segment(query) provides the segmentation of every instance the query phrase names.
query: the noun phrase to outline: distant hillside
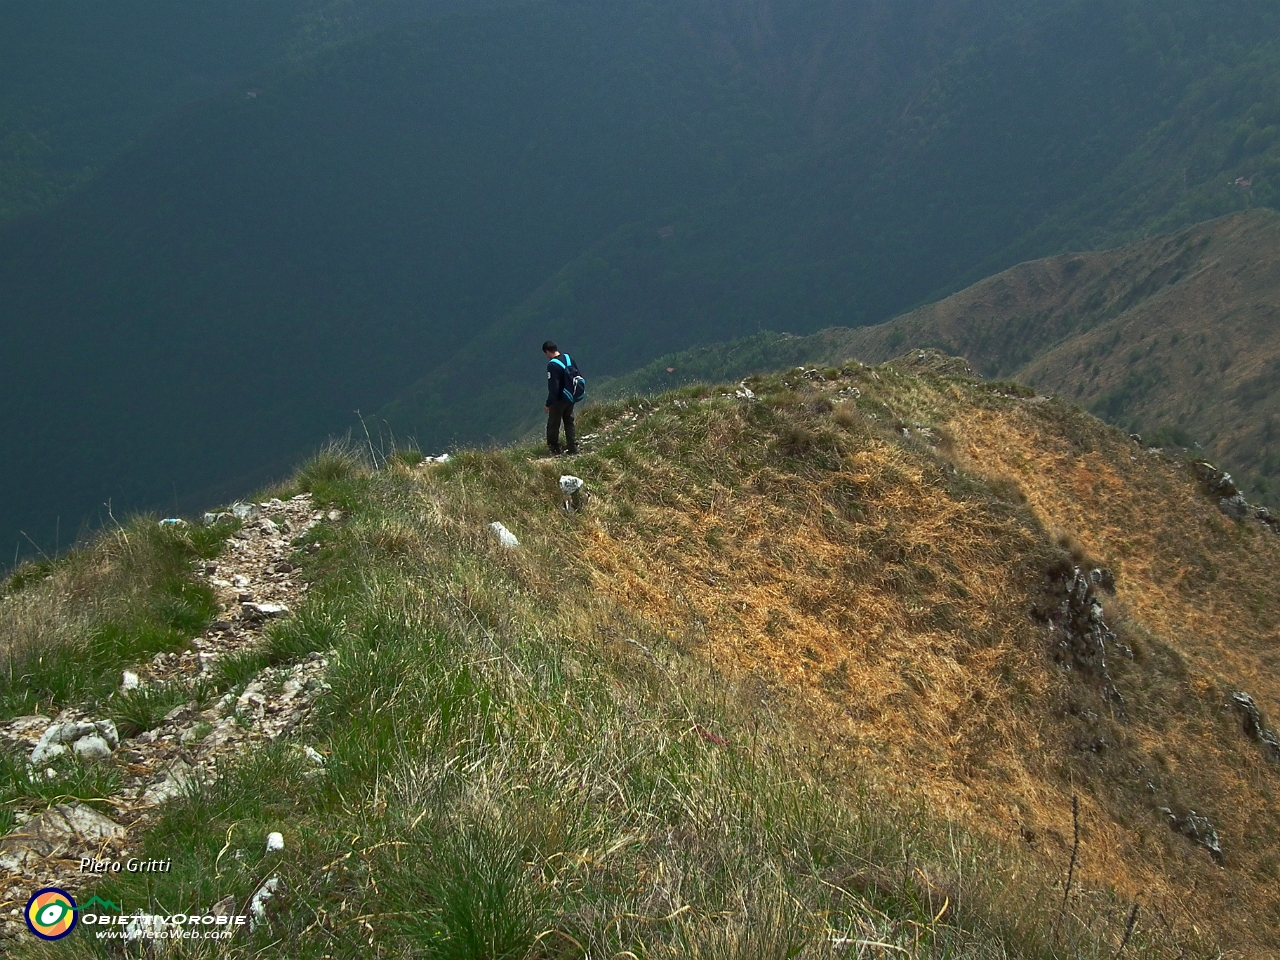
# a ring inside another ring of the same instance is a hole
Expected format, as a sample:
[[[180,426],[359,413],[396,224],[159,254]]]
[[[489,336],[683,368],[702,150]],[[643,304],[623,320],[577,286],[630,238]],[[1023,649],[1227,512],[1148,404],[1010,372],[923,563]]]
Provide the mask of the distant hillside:
[[[493,0],[221,0],[217,4],[175,3],[164,0],[43,0],[37,3],[7,3],[0,14],[0,222],[48,208],[91,181],[152,124],[240,83],[283,60],[297,58],[397,21],[487,4]]]
[[[981,375],[996,379],[1015,379],[1081,404],[1104,419],[1145,435],[1147,443],[1190,447],[1199,442],[1205,456],[1219,460],[1252,490],[1272,500],[1280,493],[1280,213],[1256,211],[1201,224],[1174,234],[1103,252],[1067,255],[1021,264],[949,297],[880,325],[851,330],[836,328],[801,337],[771,333],[662,357],[640,370],[600,385],[608,396],[655,392],[697,380],[723,381],[792,364],[837,364],[851,357],[879,363],[921,346],[966,358]]]
[[[97,59],[77,60],[78,33],[41,27],[60,55],[41,68],[70,91],[68,131],[99,115],[92,94],[105,76],[112,149],[84,186],[0,227],[0,402],[11,424],[0,442],[0,537],[24,530],[41,544],[106,508],[194,508],[205,493],[258,479],[375,410],[395,433],[431,447],[515,436],[539,410],[539,345],[548,335],[580,349],[590,378],[625,373],[663,353],[780,328],[796,333],[878,322],[1017,261],[1258,205],[1280,198],[1278,8],[1261,0],[1226,6],[1201,0],[928,0],[914,4],[817,0],[543,0],[403,22],[432,3],[281,1],[248,39],[234,16],[209,28],[227,40],[188,57],[219,82],[189,77],[184,45],[165,41],[163,64],[149,60],[130,26],[152,8],[139,0]],[[162,39],[183,35],[182,18],[155,21]],[[135,113],[118,114],[122,91],[138,91]]]
[[[1082,404],[1101,417],[1147,436],[1149,442],[1185,445],[1201,442],[1208,457],[1221,460],[1256,490],[1272,497],[1280,492],[1280,213],[1258,211],[1202,224],[1174,234],[1103,253],[1067,255],[1020,265],[952,296],[880,326],[851,332],[839,351],[875,362],[920,345],[963,356],[985,377],[1016,379]]]

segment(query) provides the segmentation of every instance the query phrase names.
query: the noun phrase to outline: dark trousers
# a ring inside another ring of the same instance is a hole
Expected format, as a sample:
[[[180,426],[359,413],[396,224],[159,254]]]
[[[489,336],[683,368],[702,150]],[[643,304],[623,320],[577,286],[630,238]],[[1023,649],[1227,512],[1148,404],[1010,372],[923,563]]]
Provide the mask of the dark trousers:
[[[559,433],[563,421],[566,443],[566,448],[569,453],[577,453],[577,445],[573,403],[568,401],[559,401],[548,405],[547,438],[547,445],[554,454],[560,452]]]

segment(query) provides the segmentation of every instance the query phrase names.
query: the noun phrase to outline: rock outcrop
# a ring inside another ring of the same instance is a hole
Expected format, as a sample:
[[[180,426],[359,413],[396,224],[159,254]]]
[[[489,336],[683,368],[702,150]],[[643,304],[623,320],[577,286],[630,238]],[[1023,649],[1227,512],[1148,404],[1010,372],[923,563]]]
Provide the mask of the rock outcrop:
[[[1273,517],[1268,509],[1250,504],[1239,489],[1230,473],[1219,470],[1211,463],[1204,461],[1194,461],[1193,468],[1206,493],[1216,499],[1220,510],[1228,516],[1239,520],[1256,519],[1274,532],[1280,533],[1280,519]]]
[[[1123,700],[1110,673],[1107,660],[1110,649],[1122,656],[1133,656],[1128,647],[1121,643],[1105,621],[1102,603],[1098,596],[1099,589],[1114,593],[1115,581],[1112,571],[1101,566],[1086,573],[1082,567],[1065,564],[1050,571],[1048,578],[1049,604],[1037,611],[1038,618],[1049,623],[1053,639],[1055,659],[1063,666],[1095,677],[1101,682],[1104,697],[1122,708]]]
[[[1265,725],[1256,702],[1248,693],[1236,692],[1231,695],[1230,701],[1242,716],[1244,732],[1251,738],[1259,742],[1270,760],[1280,763],[1280,737]]]

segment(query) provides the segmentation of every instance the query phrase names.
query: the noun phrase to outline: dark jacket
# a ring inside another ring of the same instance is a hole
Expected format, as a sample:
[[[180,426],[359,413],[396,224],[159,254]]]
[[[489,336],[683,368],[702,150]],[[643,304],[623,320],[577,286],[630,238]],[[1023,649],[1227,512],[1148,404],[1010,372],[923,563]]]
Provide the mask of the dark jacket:
[[[566,364],[566,356],[562,351],[559,356],[548,361],[547,369],[548,377],[548,395],[546,403],[548,407],[554,404],[568,402],[564,392],[569,386]]]

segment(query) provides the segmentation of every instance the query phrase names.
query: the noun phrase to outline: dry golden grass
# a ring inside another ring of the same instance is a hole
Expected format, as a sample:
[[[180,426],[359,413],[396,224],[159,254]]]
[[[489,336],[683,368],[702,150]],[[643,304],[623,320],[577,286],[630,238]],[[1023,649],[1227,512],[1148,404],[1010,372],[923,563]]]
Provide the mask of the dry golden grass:
[[[1243,689],[1274,709],[1280,700],[1276,669],[1280,661],[1280,595],[1273,574],[1280,566],[1280,539],[1259,525],[1229,522],[1198,489],[1187,465],[1099,432],[1086,452],[1049,430],[1042,412],[1024,405],[980,412],[952,423],[965,457],[975,469],[1015,479],[1042,525],[1073,538],[1089,555],[1119,571],[1117,598],[1108,605],[1110,618],[1137,648],[1133,663],[1119,662],[1131,704],[1129,722],[1117,725],[1118,757],[1092,764],[1071,763],[1072,774],[1090,777],[1107,846],[1131,883],[1175,917],[1179,906],[1203,928],[1217,915],[1220,929],[1256,932],[1256,944],[1275,949],[1280,910],[1275,881],[1279,833],[1273,796],[1279,772],[1244,735],[1237,715],[1225,705],[1231,692]],[[1228,865],[1220,870],[1198,850],[1170,838],[1151,809],[1160,805],[1208,812],[1221,834]]]
[[[821,754],[866,778],[907,787],[964,822],[1065,866],[1071,844],[1071,795],[1079,792],[1084,826],[1080,876],[1143,903],[1144,920],[1257,956],[1280,949],[1280,900],[1274,883],[1280,827],[1273,795],[1280,770],[1265,760],[1225,704],[1230,691],[1245,689],[1266,706],[1280,704],[1275,677],[1280,599],[1272,577],[1280,565],[1280,539],[1256,524],[1236,526],[1200,495],[1186,465],[1143,451],[1095,421],[1056,403],[1001,397],[961,380],[849,368],[863,392],[860,415],[821,401],[851,381],[755,388],[767,396],[759,409],[722,400],[646,412],[638,425],[615,420],[630,447],[584,464],[598,498],[585,517],[582,565],[597,592],[663,630],[734,679],[759,678],[759,689],[793,692]],[[1112,662],[1128,710],[1114,713],[1088,678],[1074,678],[1052,663],[1048,629],[1031,618],[1049,565],[1067,552],[1064,543],[1119,572],[1119,590],[1106,612],[1136,657]],[[1208,814],[1221,834],[1227,869],[1168,826],[1158,807]]]

